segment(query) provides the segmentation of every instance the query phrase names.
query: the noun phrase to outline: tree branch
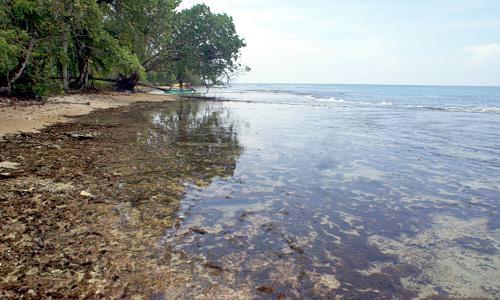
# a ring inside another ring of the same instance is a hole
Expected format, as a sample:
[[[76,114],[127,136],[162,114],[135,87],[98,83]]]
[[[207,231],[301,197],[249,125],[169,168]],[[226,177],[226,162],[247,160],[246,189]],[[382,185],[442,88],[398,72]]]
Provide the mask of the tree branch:
[[[31,56],[35,41],[35,38],[32,38],[29,45],[26,56],[25,56],[23,61],[17,73],[15,73],[13,77],[9,80],[11,84],[13,84],[20,78],[26,67],[29,62]]]

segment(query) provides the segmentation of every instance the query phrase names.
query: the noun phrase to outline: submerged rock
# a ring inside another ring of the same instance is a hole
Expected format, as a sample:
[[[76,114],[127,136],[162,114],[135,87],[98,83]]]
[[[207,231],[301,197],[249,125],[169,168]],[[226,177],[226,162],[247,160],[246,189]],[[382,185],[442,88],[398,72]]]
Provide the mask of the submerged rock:
[[[14,170],[18,168],[19,164],[17,163],[6,161],[2,162],[0,162],[0,169],[3,169]]]
[[[99,137],[99,135],[95,133],[85,132],[71,132],[67,134],[67,135],[76,139],[83,140],[89,139],[93,139]]]
[[[83,190],[83,191],[80,192],[80,196],[82,196],[88,198],[94,198],[94,194],[93,196],[92,194],[88,192]]]
[[[256,289],[258,292],[267,293],[273,293],[274,291],[273,287],[270,285],[265,284],[265,285],[258,286]]]

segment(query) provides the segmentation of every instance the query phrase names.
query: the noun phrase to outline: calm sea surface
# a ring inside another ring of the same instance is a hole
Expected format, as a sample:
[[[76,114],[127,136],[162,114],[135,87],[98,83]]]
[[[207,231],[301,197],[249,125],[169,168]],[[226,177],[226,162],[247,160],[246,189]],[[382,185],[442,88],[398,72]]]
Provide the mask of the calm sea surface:
[[[432,295],[500,299],[500,87],[450,87],[350,85],[237,85],[227,89],[211,90],[209,95],[228,101],[184,102],[147,113],[151,137],[143,142],[156,147],[166,141],[154,137],[161,135],[178,137],[175,142],[207,161],[226,151],[229,163],[222,172],[210,177],[211,168],[206,168],[206,182],[184,182],[186,190],[182,199],[176,226],[168,230],[160,243],[183,255],[183,259],[204,261],[212,272],[190,269],[194,285],[179,287],[176,295],[197,297],[216,287],[231,297],[307,298],[314,299],[332,298],[397,299],[424,298]]]

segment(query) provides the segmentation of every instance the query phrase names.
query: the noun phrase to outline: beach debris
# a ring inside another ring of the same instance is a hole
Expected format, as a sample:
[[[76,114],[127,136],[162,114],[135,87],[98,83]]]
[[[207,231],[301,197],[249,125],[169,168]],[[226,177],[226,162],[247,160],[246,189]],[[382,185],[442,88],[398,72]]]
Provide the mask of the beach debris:
[[[6,169],[13,170],[17,169],[17,168],[19,164],[17,163],[6,161],[2,162],[0,162],[0,169]]]
[[[95,196],[90,193],[84,190],[80,192],[80,196],[82,196],[88,198],[95,198],[93,197]]]

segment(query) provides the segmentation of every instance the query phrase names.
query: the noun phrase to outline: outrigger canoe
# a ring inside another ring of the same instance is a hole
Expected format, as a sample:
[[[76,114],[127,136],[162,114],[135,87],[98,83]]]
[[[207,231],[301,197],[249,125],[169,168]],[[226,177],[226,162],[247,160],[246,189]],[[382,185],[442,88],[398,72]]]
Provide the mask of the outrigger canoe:
[[[195,90],[185,89],[182,90],[178,89],[170,89],[172,90],[164,91],[164,93],[169,94],[196,94],[196,92]]]

